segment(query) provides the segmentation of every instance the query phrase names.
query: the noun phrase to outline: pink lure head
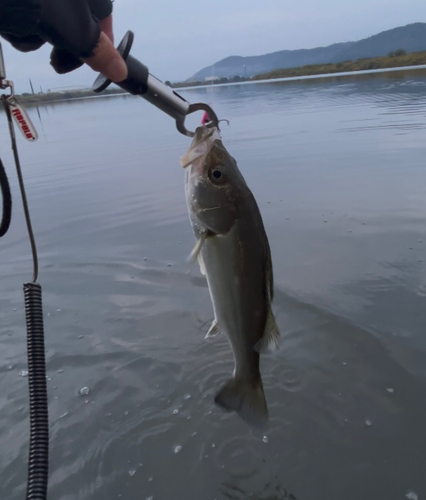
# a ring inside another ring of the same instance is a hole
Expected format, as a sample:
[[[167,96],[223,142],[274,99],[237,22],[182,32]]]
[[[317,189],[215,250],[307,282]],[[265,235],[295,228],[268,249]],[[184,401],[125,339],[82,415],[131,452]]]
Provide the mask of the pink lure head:
[[[209,116],[207,112],[205,112],[202,119],[201,123],[202,125],[206,125],[207,123],[211,121]]]

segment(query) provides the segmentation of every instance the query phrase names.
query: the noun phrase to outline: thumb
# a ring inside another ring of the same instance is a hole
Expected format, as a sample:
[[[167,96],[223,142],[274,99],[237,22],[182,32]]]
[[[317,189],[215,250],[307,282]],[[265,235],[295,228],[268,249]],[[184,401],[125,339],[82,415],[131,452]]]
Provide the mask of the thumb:
[[[105,33],[101,32],[98,44],[93,51],[93,55],[90,57],[82,59],[86,64],[94,70],[102,73],[106,77],[115,82],[120,82],[126,79],[127,77],[128,70],[125,62],[113,45],[111,41]]]

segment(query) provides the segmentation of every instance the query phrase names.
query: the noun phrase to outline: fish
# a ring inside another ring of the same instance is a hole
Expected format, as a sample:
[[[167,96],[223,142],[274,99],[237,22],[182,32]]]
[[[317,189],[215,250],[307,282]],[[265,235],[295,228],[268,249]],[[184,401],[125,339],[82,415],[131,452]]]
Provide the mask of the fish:
[[[225,410],[236,413],[251,426],[262,427],[267,423],[269,416],[260,369],[260,353],[276,348],[278,344],[280,333],[272,308],[274,289],[271,252],[267,235],[257,203],[234,159],[225,148],[219,130],[215,127],[200,126],[196,130],[189,149],[181,158],[181,166],[186,169],[185,178],[185,196],[190,220],[196,241],[190,260],[198,260],[201,272],[206,278],[215,317],[205,338],[213,338],[222,332],[226,334],[232,349],[234,360],[234,375],[216,393],[214,402]]]

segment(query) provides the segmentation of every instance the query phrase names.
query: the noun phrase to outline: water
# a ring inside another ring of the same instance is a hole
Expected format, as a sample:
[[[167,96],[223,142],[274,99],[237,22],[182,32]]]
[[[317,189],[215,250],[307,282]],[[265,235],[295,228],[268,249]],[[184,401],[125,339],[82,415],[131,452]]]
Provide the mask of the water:
[[[346,500],[423,498],[426,494],[424,467],[426,404],[426,274],[426,168],[426,73],[421,70],[375,75],[199,89],[183,92],[191,101],[204,100],[212,104],[220,117],[230,119],[230,126],[223,125],[223,137],[257,198],[271,243],[276,283],[275,311],[283,335],[278,353],[262,357],[261,366],[271,418],[267,431],[252,431],[233,414],[224,413],[213,404],[214,393],[232,372],[232,356],[225,337],[203,341],[213,316],[206,283],[196,267],[189,274],[187,258],[194,243],[184,200],[182,168],[178,164],[190,141],[176,132],[172,121],[139,98],[120,97],[58,103],[40,107],[41,120],[30,110],[41,136],[36,144],[19,143],[40,257],[40,281],[43,285],[51,430],[50,500],[171,499]],[[31,278],[31,260],[4,121],[0,147],[14,187],[14,211],[11,231],[0,243],[0,342],[0,499],[24,499],[27,466],[28,420],[25,331],[22,284]]]

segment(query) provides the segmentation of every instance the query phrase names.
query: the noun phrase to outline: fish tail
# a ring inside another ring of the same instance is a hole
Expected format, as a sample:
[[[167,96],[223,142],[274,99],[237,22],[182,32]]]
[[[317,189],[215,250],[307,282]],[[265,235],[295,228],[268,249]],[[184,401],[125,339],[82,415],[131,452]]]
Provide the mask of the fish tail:
[[[254,384],[244,380],[233,378],[227,381],[218,392],[215,397],[215,403],[228,411],[236,411],[240,417],[250,425],[257,427],[261,427],[265,425],[268,419],[268,410],[262,382],[259,376],[258,382]]]

